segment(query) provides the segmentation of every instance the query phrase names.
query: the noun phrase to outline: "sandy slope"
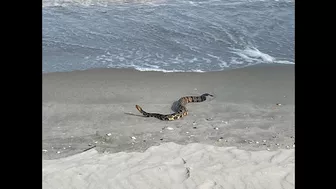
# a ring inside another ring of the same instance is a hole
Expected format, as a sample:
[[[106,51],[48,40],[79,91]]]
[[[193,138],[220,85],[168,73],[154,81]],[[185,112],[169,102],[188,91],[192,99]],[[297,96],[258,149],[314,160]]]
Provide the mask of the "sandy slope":
[[[130,153],[123,152],[112,154],[105,153],[100,155],[96,150],[90,150],[84,153],[57,160],[47,160],[43,161],[43,188],[52,188],[59,189],[76,188],[80,189],[87,188],[157,188],[157,189],[164,188],[223,188],[227,189],[234,188],[270,188],[274,189],[287,188],[294,188],[294,150],[260,151],[250,151],[240,150],[234,147],[217,147],[194,143],[186,145],[178,145],[174,143],[166,143],[159,146],[151,147],[143,153],[134,152]]]

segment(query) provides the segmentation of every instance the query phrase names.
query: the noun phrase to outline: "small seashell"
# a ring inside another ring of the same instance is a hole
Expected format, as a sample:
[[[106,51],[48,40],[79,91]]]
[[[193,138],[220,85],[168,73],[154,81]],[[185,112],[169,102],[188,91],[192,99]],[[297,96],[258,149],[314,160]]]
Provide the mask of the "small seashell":
[[[217,130],[220,128],[216,127],[213,129]]]
[[[268,151],[270,151],[270,148],[267,148]]]
[[[47,150],[45,149],[41,150],[44,152],[47,152]]]
[[[278,146],[281,144],[277,143],[275,144]]]
[[[265,143],[266,141],[267,140],[263,140],[261,141]]]
[[[190,133],[188,132],[187,130],[186,134]]]
[[[174,128],[170,127],[165,128],[168,130],[174,130]]]
[[[109,133],[105,135],[110,136],[111,136],[111,133]]]
[[[258,140],[257,142],[256,140],[256,144],[259,144]]]
[[[62,152],[58,151],[57,150],[57,154],[60,154]]]
[[[287,145],[286,148],[289,149],[291,147]]]
[[[137,138],[133,136],[130,138],[134,140]]]
[[[280,103],[275,104],[278,106],[279,106],[283,105]]]
[[[295,144],[293,144],[293,148],[295,148]]]

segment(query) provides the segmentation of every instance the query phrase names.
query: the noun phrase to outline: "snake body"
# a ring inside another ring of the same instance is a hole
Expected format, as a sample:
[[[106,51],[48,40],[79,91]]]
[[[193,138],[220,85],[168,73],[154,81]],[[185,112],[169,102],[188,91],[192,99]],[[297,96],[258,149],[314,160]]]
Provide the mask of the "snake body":
[[[149,113],[145,111],[138,105],[136,105],[136,109],[146,117],[153,117],[157,118],[161,120],[168,121],[176,120],[185,116],[188,115],[188,112],[185,106],[187,103],[194,102],[201,102],[205,101],[207,96],[209,96],[213,97],[213,95],[206,93],[199,96],[189,96],[181,97],[178,101],[177,105],[176,112],[171,114],[165,114],[167,115],[156,113]]]

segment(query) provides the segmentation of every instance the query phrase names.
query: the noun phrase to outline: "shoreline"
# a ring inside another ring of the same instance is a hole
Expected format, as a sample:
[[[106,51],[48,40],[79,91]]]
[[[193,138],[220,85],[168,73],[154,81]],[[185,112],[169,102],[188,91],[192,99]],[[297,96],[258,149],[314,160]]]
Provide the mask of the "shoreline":
[[[84,70],[80,70],[64,71],[50,72],[42,73],[42,75],[58,74],[67,73],[89,72],[94,71],[104,71],[110,70],[110,71],[114,70],[127,71],[144,72],[153,73],[161,73],[165,74],[176,73],[180,74],[187,73],[198,73],[202,74],[207,73],[214,73],[230,71],[235,70],[243,69],[248,68],[267,67],[276,67],[287,66],[291,66],[295,67],[295,64],[283,64],[279,63],[275,64],[259,63],[261,64],[251,65],[239,68],[225,68],[224,70],[206,71],[197,72],[189,71],[182,71],[184,72],[178,71],[161,71],[151,70],[147,71],[139,70],[135,68],[93,68]]]

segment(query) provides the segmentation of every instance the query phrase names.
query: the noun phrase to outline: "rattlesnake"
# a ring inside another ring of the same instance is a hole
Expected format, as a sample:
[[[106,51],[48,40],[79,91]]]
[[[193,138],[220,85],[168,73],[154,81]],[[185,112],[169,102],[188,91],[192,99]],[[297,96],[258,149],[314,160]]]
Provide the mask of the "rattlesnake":
[[[146,117],[153,117],[157,118],[161,120],[168,121],[176,120],[189,114],[185,106],[187,103],[194,102],[201,102],[205,101],[207,96],[209,96],[213,97],[213,95],[206,93],[199,96],[186,96],[179,99],[177,104],[177,108],[175,113],[165,115],[157,113],[148,113],[143,110],[139,105],[136,105],[136,109]]]

